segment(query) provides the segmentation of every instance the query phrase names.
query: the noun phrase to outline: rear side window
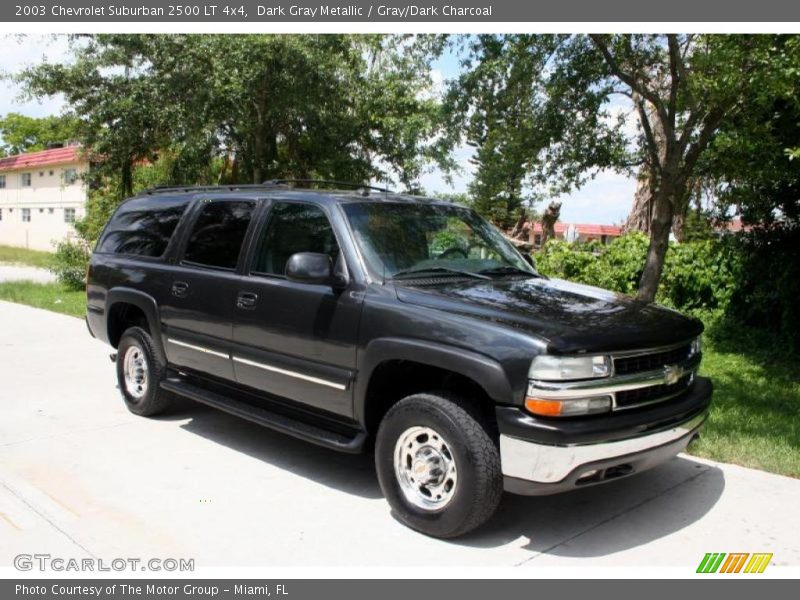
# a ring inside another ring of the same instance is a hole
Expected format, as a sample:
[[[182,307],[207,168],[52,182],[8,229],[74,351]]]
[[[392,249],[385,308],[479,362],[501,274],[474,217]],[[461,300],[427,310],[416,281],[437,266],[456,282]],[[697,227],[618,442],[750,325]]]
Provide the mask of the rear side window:
[[[225,200],[223,201],[207,201],[203,206],[191,232],[184,256],[184,261],[199,265],[229,269],[235,269],[241,248],[255,205],[253,201],[239,201]]]
[[[144,197],[130,200],[121,205],[109,221],[104,234],[97,247],[95,252],[122,254],[152,257],[160,257],[164,252],[189,202],[189,198]]]

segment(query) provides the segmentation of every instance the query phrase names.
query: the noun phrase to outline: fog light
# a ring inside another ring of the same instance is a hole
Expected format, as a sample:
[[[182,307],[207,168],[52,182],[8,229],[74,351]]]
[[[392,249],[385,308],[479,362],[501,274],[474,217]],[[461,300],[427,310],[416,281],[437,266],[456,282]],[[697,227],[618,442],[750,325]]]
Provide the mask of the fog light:
[[[525,406],[528,411],[536,415],[557,417],[583,415],[603,413],[611,410],[611,396],[579,398],[559,400],[552,400],[533,397],[527,397],[525,400]]]

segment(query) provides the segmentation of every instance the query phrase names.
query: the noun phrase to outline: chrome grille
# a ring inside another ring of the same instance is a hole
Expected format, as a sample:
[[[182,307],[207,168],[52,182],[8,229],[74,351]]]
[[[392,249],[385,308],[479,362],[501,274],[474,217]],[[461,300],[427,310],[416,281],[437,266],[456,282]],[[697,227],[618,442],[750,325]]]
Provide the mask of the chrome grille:
[[[701,353],[696,351],[694,343],[690,342],[647,350],[620,352],[612,355],[613,371],[609,377],[592,379],[552,381],[529,379],[527,396],[551,400],[562,400],[608,396],[612,398],[612,411],[628,410],[655,403],[667,401],[682,394],[690,388],[701,360]]]
[[[613,358],[614,366],[614,370],[617,375],[624,375],[634,373],[649,371],[662,368],[666,365],[671,365],[680,363],[687,359],[691,353],[691,343],[679,347],[662,351],[630,356],[621,356]]]
[[[661,384],[634,389],[616,392],[615,405],[619,409],[631,408],[665,400],[680,394],[690,385],[693,379],[693,374],[689,374],[684,376],[675,383],[670,385],[666,384]]]

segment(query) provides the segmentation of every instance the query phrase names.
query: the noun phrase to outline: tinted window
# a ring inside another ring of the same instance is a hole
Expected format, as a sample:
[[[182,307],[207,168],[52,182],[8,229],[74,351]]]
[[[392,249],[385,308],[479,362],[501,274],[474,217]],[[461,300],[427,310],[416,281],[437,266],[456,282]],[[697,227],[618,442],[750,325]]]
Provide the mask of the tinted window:
[[[236,267],[239,253],[256,203],[249,201],[226,201],[212,201],[205,203],[195,223],[188,242],[184,256],[185,261],[208,266],[232,269]]]
[[[104,234],[97,247],[96,252],[127,254],[154,257],[158,257],[163,254],[176,227],[189,201],[189,198],[145,197],[130,200],[121,205],[109,222]]]
[[[335,263],[339,254],[339,248],[332,228],[324,212],[317,206],[309,204],[291,203],[277,203],[271,211],[267,226],[263,233],[256,255],[253,272],[280,275],[285,274],[285,265],[291,255],[300,252],[312,252],[328,254]]]

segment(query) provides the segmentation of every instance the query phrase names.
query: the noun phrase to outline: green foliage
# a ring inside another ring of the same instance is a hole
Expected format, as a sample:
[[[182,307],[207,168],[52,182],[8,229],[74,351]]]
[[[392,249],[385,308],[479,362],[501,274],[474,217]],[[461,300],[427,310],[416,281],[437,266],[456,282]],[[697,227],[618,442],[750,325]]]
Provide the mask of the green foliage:
[[[9,113],[0,119],[0,137],[3,141],[0,145],[0,154],[10,155],[43,150],[53,144],[64,144],[76,138],[77,132],[77,123],[74,118],[67,116],[50,116],[43,118],[36,118],[14,113]]]
[[[357,181],[395,177],[409,190],[428,164],[433,162],[446,170],[452,168],[450,136],[443,129],[440,102],[432,87],[429,64],[437,50],[437,38],[394,36],[318,35],[135,35],[112,34],[75,37],[71,56],[60,63],[45,63],[25,69],[15,77],[31,97],[63,95],[79,125],[79,138],[93,154],[104,157],[97,167],[99,175],[114,181],[119,198],[133,192],[135,166],[145,161],[152,164],[168,158],[160,183],[191,183],[213,179],[227,183],[258,183],[270,178],[318,178]]]
[[[658,302],[682,310],[714,310],[727,308],[733,291],[738,267],[738,257],[727,240],[705,240],[697,242],[670,245],[657,298]],[[607,247],[594,242],[570,244],[561,240],[550,240],[536,258],[537,266],[543,274],[576,281],[630,295],[635,294],[640,279],[649,241],[643,233],[634,233],[614,239]]]
[[[53,254],[50,252],[40,251],[10,246],[0,245],[0,263],[17,264],[21,264],[41,268],[49,268],[53,260]]]
[[[58,282],[67,289],[74,290],[84,290],[86,283],[86,270],[91,252],[83,241],[77,241],[65,240],[57,243],[53,263],[50,269],[55,275]]]
[[[729,312],[731,317],[750,326],[759,328],[779,337],[783,343],[800,351],[800,225],[766,229],[758,228],[735,237],[735,250],[741,262],[737,284],[731,295]]]
[[[80,318],[85,315],[86,307],[86,296],[84,291],[72,289],[59,283],[53,283],[43,284],[30,281],[8,281],[0,283],[0,300],[8,301],[44,309]]]

